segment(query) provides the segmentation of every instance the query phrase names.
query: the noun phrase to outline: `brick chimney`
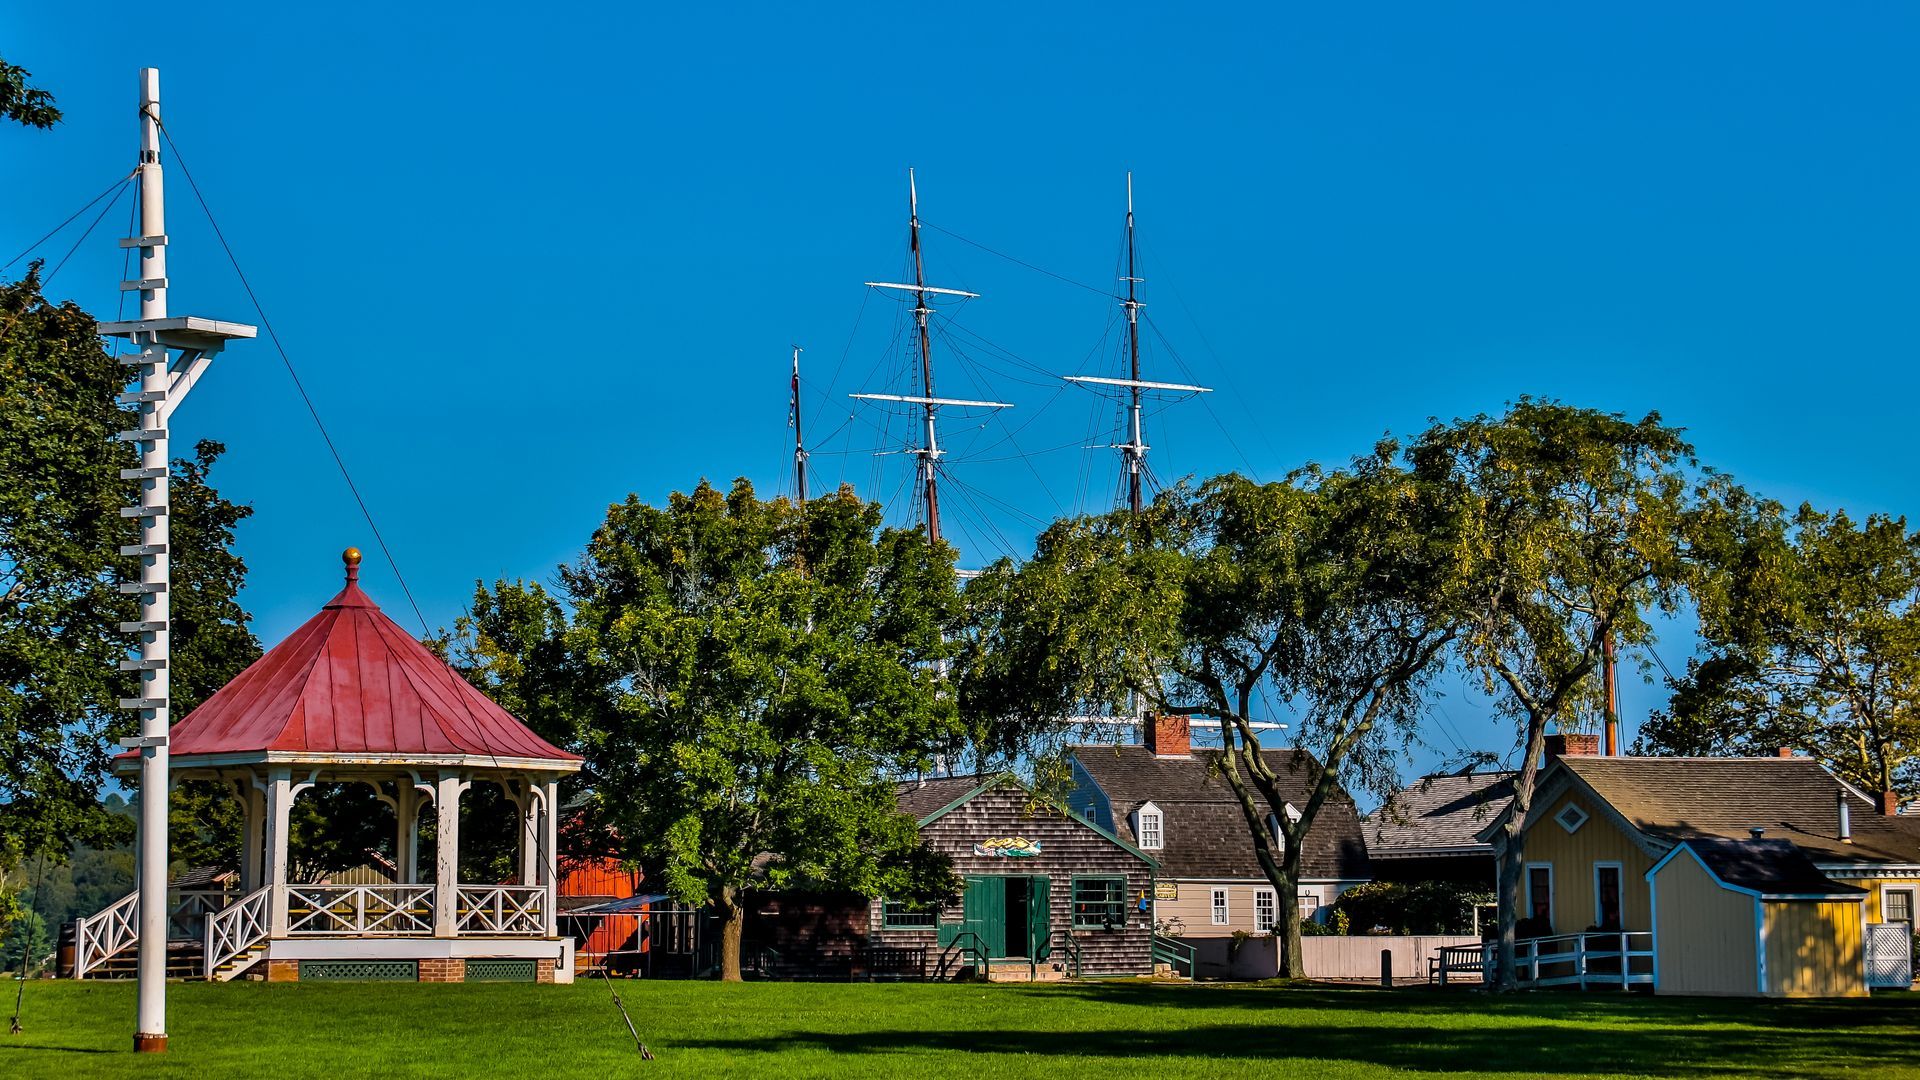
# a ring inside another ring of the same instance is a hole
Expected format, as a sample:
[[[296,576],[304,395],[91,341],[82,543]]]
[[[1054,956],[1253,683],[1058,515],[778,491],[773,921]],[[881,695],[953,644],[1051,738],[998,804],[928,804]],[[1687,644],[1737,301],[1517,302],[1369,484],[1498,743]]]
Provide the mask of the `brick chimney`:
[[[1596,756],[1599,751],[1599,735],[1592,733],[1558,733],[1545,736],[1544,745],[1545,758],[1548,764],[1561,757],[1575,755]]]
[[[1896,816],[1899,812],[1899,801],[1897,796],[1894,792],[1889,791],[1880,793],[1878,807],[1880,813],[1885,816]]]
[[[1794,748],[1783,746],[1777,748],[1776,753],[1778,758],[1787,759],[1794,758],[1796,755]]]
[[[1143,735],[1145,744],[1154,757],[1169,758],[1182,758],[1191,756],[1191,747],[1189,718],[1185,715],[1169,713],[1150,713],[1146,718]]]

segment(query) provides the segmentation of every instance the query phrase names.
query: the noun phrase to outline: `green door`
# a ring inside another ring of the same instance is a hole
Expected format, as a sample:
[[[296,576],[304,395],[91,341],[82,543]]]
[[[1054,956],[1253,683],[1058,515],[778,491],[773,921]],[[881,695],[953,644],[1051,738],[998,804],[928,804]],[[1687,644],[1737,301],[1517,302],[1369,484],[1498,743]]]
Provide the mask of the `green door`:
[[[963,922],[959,930],[977,933],[981,946],[990,957],[1006,956],[1005,926],[1006,890],[1007,878],[999,876],[967,876],[963,903]]]
[[[1051,952],[1050,902],[1050,879],[1046,876],[1034,876],[1027,879],[1029,892],[1028,913],[1028,923],[1031,942],[1027,955],[1037,961],[1049,959]]]

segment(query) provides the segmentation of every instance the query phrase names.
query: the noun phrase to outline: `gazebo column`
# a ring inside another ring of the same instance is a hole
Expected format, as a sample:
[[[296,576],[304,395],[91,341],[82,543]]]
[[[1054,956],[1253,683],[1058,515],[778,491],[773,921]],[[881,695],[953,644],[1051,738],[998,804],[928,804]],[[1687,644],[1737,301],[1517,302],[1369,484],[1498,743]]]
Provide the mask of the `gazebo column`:
[[[557,832],[559,811],[557,779],[550,779],[544,784],[540,806],[541,819],[540,838],[540,868],[546,887],[545,909],[547,937],[557,937],[558,902]]]
[[[243,814],[243,845],[241,855],[241,892],[248,895],[264,885],[262,869],[267,823],[263,795],[257,778],[250,777],[238,783],[238,792]]]
[[[288,932],[288,898],[287,894],[290,815],[294,794],[290,767],[280,766],[269,770],[264,793],[264,803],[266,826],[265,858],[265,881],[272,889],[269,905],[269,933],[272,938],[285,938]]]
[[[522,782],[517,796],[509,785],[502,784],[509,799],[515,803],[519,813],[519,823],[517,833],[517,882],[522,885],[536,885],[542,880],[539,875],[539,793],[532,777]]]
[[[434,931],[435,937],[454,937],[457,933],[459,811],[461,794],[467,785],[457,770],[441,770],[438,775],[435,798],[437,815]]]
[[[396,822],[395,863],[397,882],[404,884],[413,884],[418,882],[418,840],[421,793],[415,786],[411,777],[403,776],[396,781],[394,803]]]

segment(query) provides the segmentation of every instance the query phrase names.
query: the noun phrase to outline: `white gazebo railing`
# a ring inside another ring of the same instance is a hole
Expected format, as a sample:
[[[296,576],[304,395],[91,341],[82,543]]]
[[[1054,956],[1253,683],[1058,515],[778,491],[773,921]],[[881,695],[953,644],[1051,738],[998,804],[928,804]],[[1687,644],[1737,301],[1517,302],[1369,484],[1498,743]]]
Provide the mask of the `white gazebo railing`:
[[[122,950],[138,942],[139,893],[133,892],[96,914],[76,921],[74,976],[79,979]]]
[[[457,933],[464,935],[543,935],[547,932],[546,903],[548,889],[544,886],[517,886],[461,885],[457,891]]]
[[[288,936],[433,936],[434,885],[337,886],[333,885],[290,885],[286,887]]]
[[[210,914],[205,921],[203,944],[203,970],[205,977],[212,979],[224,964],[251,949],[269,934],[271,887],[263,887],[225,908]]]

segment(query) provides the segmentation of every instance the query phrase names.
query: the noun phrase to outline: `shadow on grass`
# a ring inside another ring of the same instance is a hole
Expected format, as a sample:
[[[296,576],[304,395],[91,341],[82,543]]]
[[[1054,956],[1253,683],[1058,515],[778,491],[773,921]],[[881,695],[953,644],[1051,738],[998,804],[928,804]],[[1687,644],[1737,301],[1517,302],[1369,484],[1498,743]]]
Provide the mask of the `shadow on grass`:
[[[1287,1013],[1327,1011],[1416,1016],[1479,1016],[1525,1018],[1551,1022],[1598,1020],[1637,1024],[1670,1022],[1691,1025],[1716,1023],[1812,1029],[1848,1028],[1857,1031],[1879,1028],[1899,1028],[1920,1040],[1920,994],[1881,994],[1869,999],[1766,1000],[1750,998],[1656,997],[1642,993],[1543,991],[1498,995],[1470,990],[1393,989],[1317,984],[1218,985],[1138,982],[1134,983],[1066,984],[1031,991],[1085,999],[1090,1003],[1158,1009],[1250,1009],[1280,1017]]]
[[[1854,1032],[1778,1031],[1719,1032],[1681,1027],[1591,1030],[1568,1026],[1462,1027],[1386,1024],[1360,1027],[1259,1027],[1211,1025],[1168,1030],[1070,1031],[887,1030],[850,1033],[793,1033],[770,1037],[677,1041],[677,1046],[740,1053],[810,1050],[849,1055],[935,1053],[1008,1054],[1043,1058],[1144,1057],[1339,1061],[1431,1073],[1464,1072],[1539,1076],[1566,1073],[1624,1073],[1662,1077],[1691,1077],[1744,1071],[1763,1076],[1882,1075],[1920,1069],[1920,1045],[1893,1039],[1862,1040]]]

